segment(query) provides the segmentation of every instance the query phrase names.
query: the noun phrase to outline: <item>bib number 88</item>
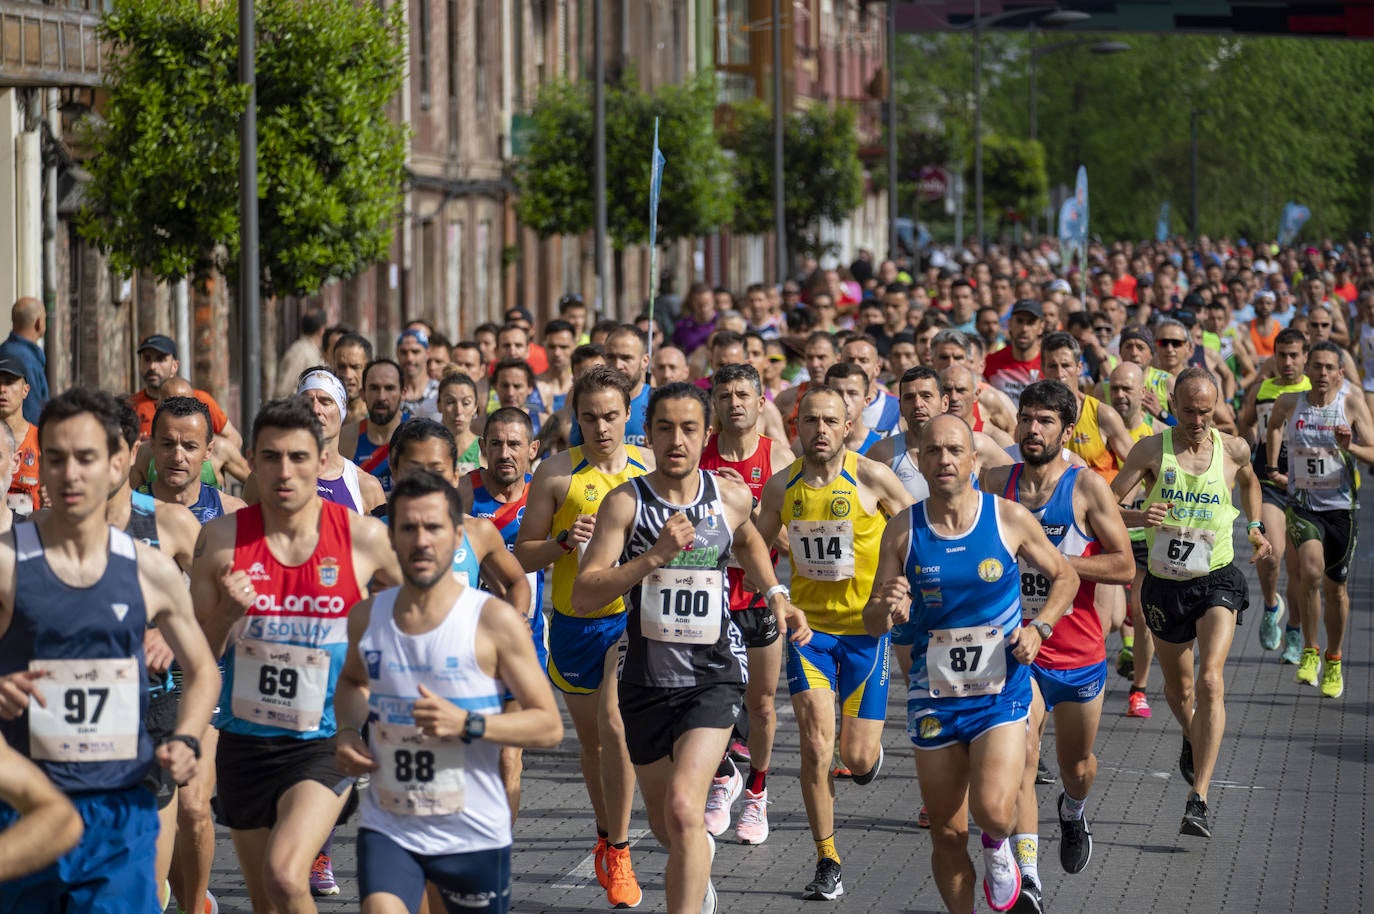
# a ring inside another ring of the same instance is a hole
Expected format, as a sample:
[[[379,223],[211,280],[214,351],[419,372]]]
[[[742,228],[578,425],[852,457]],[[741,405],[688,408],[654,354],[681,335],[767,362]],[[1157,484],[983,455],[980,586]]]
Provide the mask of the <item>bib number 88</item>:
[[[394,753],[394,772],[395,780],[399,783],[408,783],[412,781],[423,783],[431,782],[435,775],[435,758],[432,752],[424,750],[413,751],[401,749]]]

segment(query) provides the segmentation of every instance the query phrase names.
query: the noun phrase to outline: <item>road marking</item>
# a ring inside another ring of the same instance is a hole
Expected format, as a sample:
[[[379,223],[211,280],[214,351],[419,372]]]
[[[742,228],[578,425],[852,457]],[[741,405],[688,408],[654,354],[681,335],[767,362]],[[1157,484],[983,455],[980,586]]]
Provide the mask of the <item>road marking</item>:
[[[1109,771],[1124,774],[1134,774],[1162,780],[1168,780],[1178,776],[1174,771],[1148,770],[1119,766],[1099,765],[1099,771]],[[1237,789],[1259,791],[1264,791],[1272,789],[1266,786],[1219,780],[1213,780],[1209,786],[1224,789]]]
[[[573,889],[585,887],[588,883],[595,884],[596,880],[594,864],[595,856],[594,852],[585,857],[577,866],[561,877],[552,887],[558,889]],[[648,829],[631,829],[628,833],[629,844],[632,848],[639,840],[650,833]]]

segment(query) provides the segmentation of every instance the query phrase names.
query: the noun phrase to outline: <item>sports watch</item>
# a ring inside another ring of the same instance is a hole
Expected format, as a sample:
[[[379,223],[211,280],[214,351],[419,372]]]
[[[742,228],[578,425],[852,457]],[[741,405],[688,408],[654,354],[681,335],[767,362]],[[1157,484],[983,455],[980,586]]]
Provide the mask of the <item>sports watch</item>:
[[[1042,641],[1048,640],[1051,636],[1053,632],[1053,626],[1049,623],[1036,620],[1029,624],[1036,629],[1040,636]]]

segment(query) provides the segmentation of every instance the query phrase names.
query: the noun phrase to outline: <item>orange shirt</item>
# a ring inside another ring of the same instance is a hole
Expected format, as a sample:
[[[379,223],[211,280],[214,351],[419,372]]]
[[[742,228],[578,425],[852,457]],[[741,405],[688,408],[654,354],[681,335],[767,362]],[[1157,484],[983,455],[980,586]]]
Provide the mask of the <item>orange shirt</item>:
[[[141,437],[146,438],[150,436],[152,421],[158,405],[143,389],[128,398],[128,402],[135,410],[139,417],[141,425]],[[213,434],[219,434],[228,422],[226,415],[211,395],[197,388],[193,395],[209,409]]]
[[[39,445],[37,425],[30,423],[22,442],[17,446],[18,466],[7,494],[7,500],[11,508],[21,514],[30,514],[41,504],[39,474]]]
[[[1112,292],[1113,296],[1127,302],[1135,302],[1137,299],[1137,288],[1138,280],[1129,273],[1119,279],[1114,280]]]

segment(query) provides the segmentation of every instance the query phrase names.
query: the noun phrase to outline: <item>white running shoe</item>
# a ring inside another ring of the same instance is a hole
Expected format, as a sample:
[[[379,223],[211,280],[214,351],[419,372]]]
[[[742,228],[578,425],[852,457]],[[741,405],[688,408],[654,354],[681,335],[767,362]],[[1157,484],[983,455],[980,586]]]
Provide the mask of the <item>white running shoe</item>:
[[[767,788],[757,794],[745,789],[744,794],[744,801],[736,829],[736,835],[741,844],[756,845],[764,843],[769,836],[769,825],[767,815]]]
[[[727,830],[730,824],[730,811],[733,804],[739,797],[744,787],[743,777],[731,761],[731,772],[729,776],[714,777],[705,809],[705,823],[708,833],[713,836],[719,836]]]

